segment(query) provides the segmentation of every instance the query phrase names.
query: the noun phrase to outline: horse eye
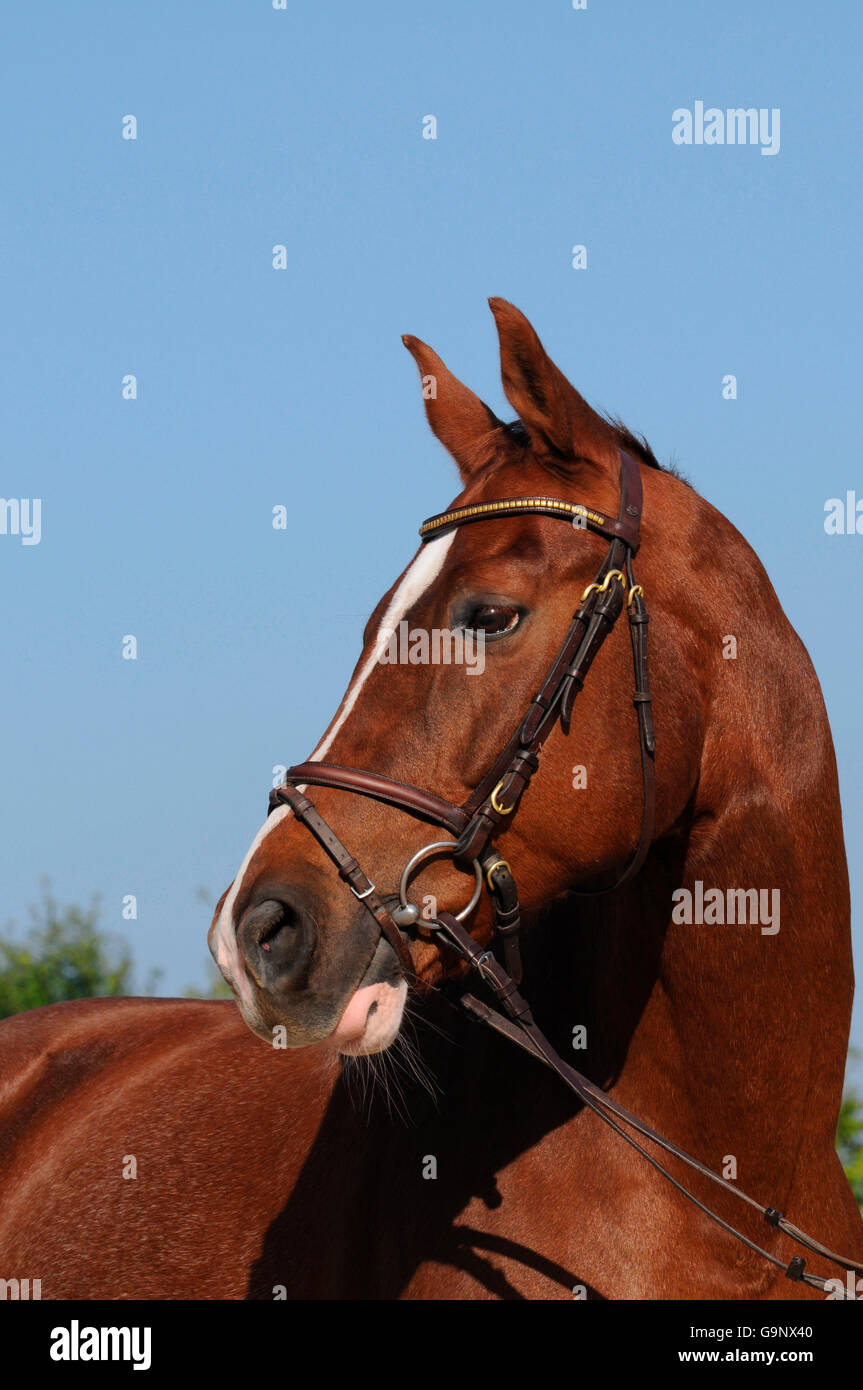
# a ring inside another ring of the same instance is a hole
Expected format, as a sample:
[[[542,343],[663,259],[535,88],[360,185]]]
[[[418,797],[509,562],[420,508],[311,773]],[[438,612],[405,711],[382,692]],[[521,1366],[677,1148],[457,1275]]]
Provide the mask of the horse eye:
[[[466,628],[485,632],[489,635],[498,635],[515,630],[520,620],[520,614],[518,609],[499,605],[488,604],[476,606],[465,623]]]

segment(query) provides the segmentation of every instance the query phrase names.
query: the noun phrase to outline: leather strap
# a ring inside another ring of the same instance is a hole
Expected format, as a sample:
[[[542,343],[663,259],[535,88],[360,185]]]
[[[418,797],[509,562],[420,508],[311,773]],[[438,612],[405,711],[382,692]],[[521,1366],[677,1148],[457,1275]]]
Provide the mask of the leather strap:
[[[759,1212],[767,1222],[807,1249],[854,1273],[863,1274],[863,1265],[838,1254],[807,1235],[775,1209],[763,1205],[666,1138],[613,1099],[562,1059],[536,1024],[529,1005],[505,971],[488,951],[483,951],[459,922],[445,911],[437,917],[445,941],[482,977],[512,1022],[507,1020],[469,993],[461,997],[462,1005],[475,1017],[542,1061],[605,1123],[638,1151],[663,1178],[715,1223],[792,1279],[826,1291],[826,1279],[804,1271],[805,1261],[796,1256],[787,1264],[753,1241],[702,1203],[619,1124],[618,1120]]]
[[[648,619],[641,594],[635,593],[631,554],[616,540],[611,546],[587,597],[583,598],[554,661],[519,728],[463,807],[473,815],[470,825],[460,835],[456,859],[464,863],[480,855],[492,837],[511,817],[538,766],[539,753],[550,730],[560,717],[564,732],[569,733],[573,705],[598,651],[623,608],[623,593],[619,580],[610,578],[624,563],[635,610],[629,609],[636,683],[643,790],[643,808],[639,839],[635,852],[620,877],[611,886],[578,894],[582,896],[596,896],[614,891],[639,872],[652,842],[655,813],[655,787],[653,757],[655,742],[651,715],[645,626]],[[634,461],[621,450],[620,491],[620,516],[640,517],[643,497],[640,473]],[[507,811],[502,814],[491,802],[492,792]]]
[[[549,516],[574,522],[576,516],[581,517],[584,527],[611,540],[621,539],[635,554],[639,548],[640,536],[635,512],[622,511],[617,519],[609,518],[581,504],[550,497],[522,497],[496,500],[452,509],[429,518],[418,528],[423,544],[462,525],[484,521],[501,519],[508,516],[535,515]]]
[[[516,983],[520,983],[522,976],[522,963],[519,936],[521,921],[517,887],[509,864],[501,858],[496,849],[489,845],[483,855],[481,863],[492,898],[496,932],[502,944],[507,971]]]
[[[448,828],[456,837],[463,831],[469,819],[464,809],[427,791],[365,771],[317,761],[309,761],[289,768],[285,779],[294,784],[316,785],[357,793],[408,811],[419,819]],[[271,800],[280,788],[271,793]]]
[[[336,866],[341,877],[378,924],[381,931],[395,951],[408,979],[413,981],[415,974],[411,954],[397,926],[375,888],[356,861],[310,801],[293,786],[284,785],[274,790],[270,798],[270,811],[282,803],[289,806],[298,820],[306,826]]]

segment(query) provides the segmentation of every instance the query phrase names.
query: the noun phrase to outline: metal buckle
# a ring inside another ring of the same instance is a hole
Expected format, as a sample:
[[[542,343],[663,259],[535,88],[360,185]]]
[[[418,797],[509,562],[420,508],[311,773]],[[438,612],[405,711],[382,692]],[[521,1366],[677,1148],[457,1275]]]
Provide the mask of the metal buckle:
[[[608,591],[609,585],[613,578],[619,579],[625,591],[626,588],[626,580],[622,572],[617,569],[611,569],[605,576],[603,584],[593,583],[586,587],[581,597],[581,601],[584,602],[592,592],[604,593]]]
[[[362,901],[375,892],[375,885],[371,882],[369,888],[362,893],[359,893],[350,883],[349,886],[351,891],[358,900]]]
[[[486,871],[486,882],[490,891],[494,892],[494,887],[492,881],[492,876],[498,868],[505,868],[512,874],[511,866],[505,859],[497,858]]]
[[[505,806],[499,802],[498,795],[504,784],[507,779],[508,774],[505,774],[493,790],[490,796],[490,803],[495,812],[501,815],[511,815],[515,808],[515,803],[508,807]]]

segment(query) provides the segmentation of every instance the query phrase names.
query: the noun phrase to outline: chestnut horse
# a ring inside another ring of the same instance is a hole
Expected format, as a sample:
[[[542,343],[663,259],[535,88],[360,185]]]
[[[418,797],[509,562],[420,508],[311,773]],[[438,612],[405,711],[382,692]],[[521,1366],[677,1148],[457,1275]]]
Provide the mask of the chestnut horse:
[[[716,1299],[816,1297],[703,1216],[534,1060],[456,1008],[465,966],[424,929],[406,934],[416,979],[409,987],[392,944],[288,806],[266,820],[215,915],[210,944],[239,1004],[126,999],[83,1001],[22,1014],[0,1027],[0,1277],[41,1279],[43,1298],[517,1298]],[[494,300],[505,391],[520,420],[505,425],[418,339],[404,339],[422,374],[429,423],[461,470],[460,507],[529,494],[581,501],[609,517],[617,514],[619,450],[636,459],[644,493],[638,577],[649,602],[656,743],[656,826],[642,871],[605,898],[578,895],[612,881],[639,843],[641,778],[629,643],[616,628],[599,651],[568,730],[553,729],[518,814],[497,843],[517,875],[525,924],[523,989],[552,1043],[603,1089],[690,1153],[853,1260],[863,1256],[863,1226],[834,1149],[852,996],[848,890],[834,752],[817,678],[756,556],[732,525],[625,430],[592,410],[549,359],[527,320],[504,300]],[[367,769],[461,803],[482,779],[528,704],[608,546],[598,535],[541,515],[511,516],[449,532],[426,545],[372,614],[349,691],[312,759]],[[391,902],[405,862],[433,836],[405,811],[332,787],[314,789],[315,805]],[[388,634],[405,621],[411,631],[484,632],[484,668],[380,661]],[[796,1253],[785,1236],[696,1174],[687,1184],[697,1197],[786,1262]],[[448,859],[424,865],[415,895],[456,913],[473,885]],[[754,890],[770,911],[755,922],[716,910],[728,890]],[[492,911],[486,899],[469,920],[474,939],[491,942]]]

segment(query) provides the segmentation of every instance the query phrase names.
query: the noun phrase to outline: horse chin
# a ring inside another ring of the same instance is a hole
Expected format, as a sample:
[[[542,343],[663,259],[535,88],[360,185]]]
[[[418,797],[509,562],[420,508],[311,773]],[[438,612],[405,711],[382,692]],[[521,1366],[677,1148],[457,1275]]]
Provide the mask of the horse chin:
[[[401,1025],[407,994],[407,983],[402,979],[395,983],[380,983],[363,986],[354,992],[328,1041],[341,1055],[353,1057],[383,1052],[395,1041]]]

